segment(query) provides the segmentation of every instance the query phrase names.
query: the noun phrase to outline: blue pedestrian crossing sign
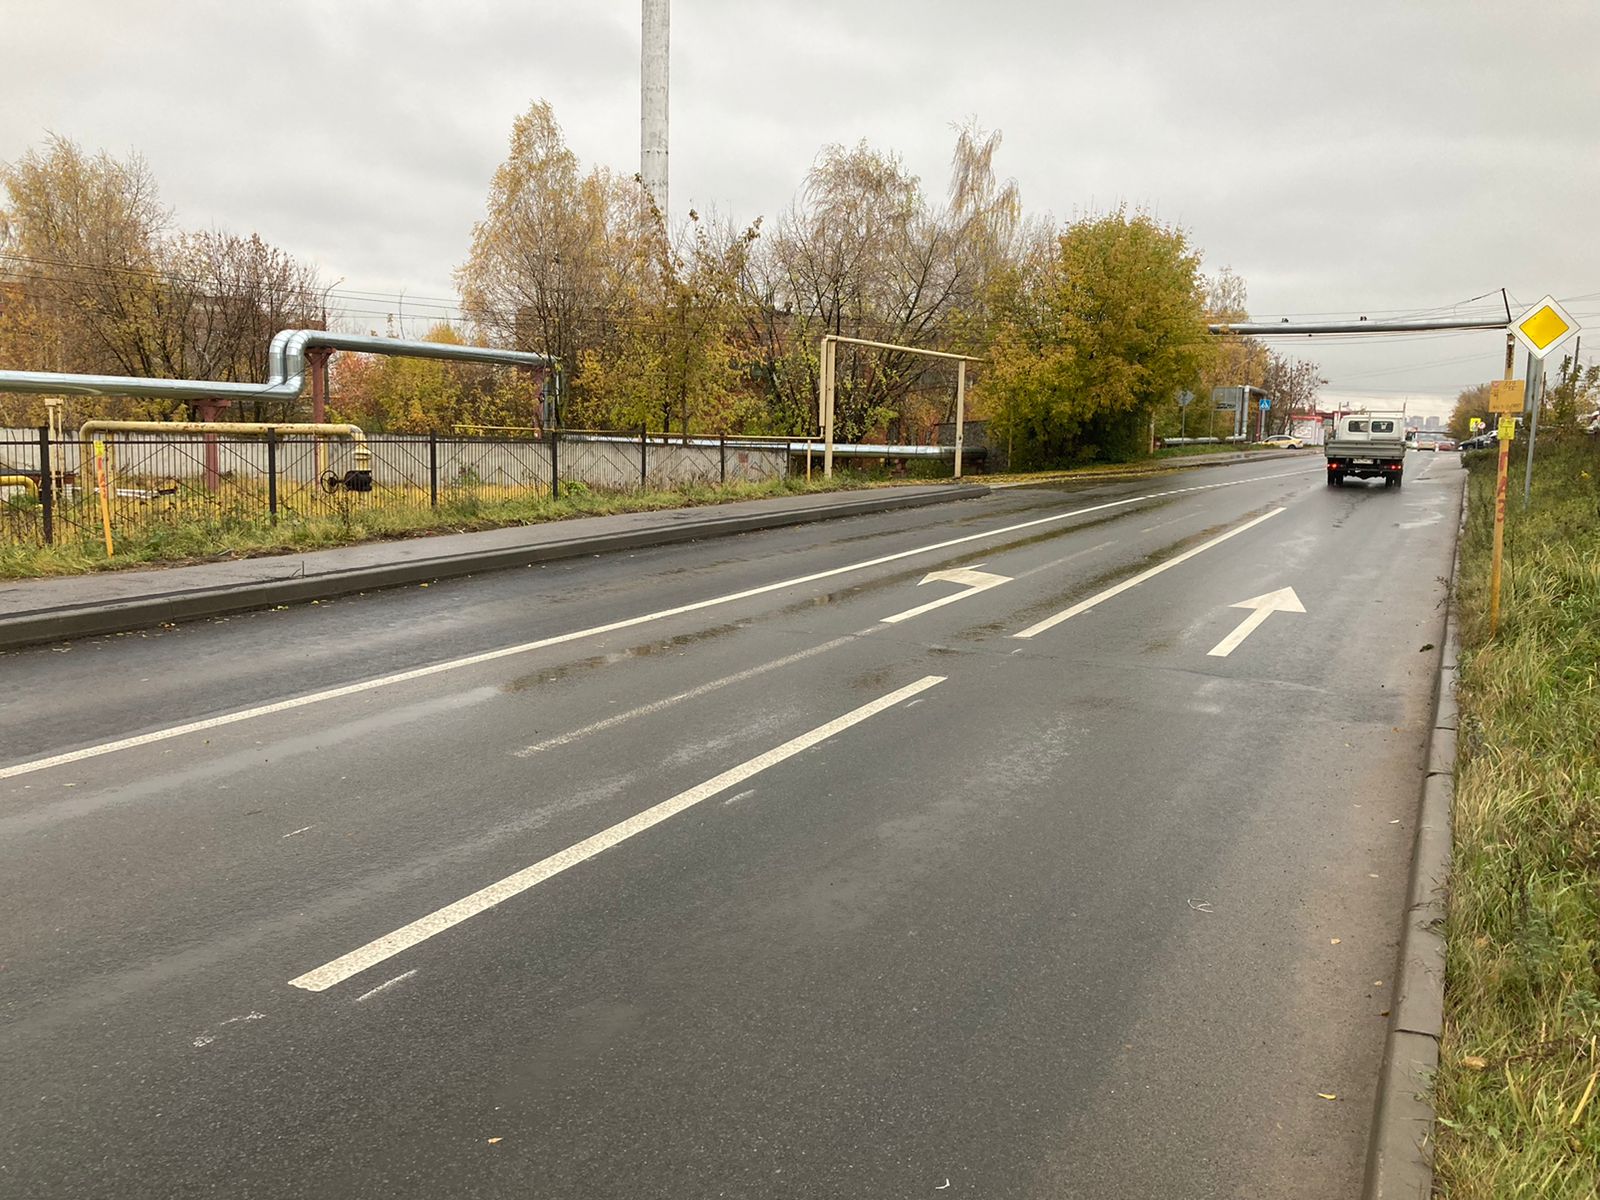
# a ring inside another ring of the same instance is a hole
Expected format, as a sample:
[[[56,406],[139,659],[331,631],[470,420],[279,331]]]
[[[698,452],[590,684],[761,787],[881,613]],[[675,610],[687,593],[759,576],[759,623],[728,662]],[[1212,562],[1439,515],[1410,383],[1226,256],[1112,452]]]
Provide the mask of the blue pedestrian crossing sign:
[[[1270,406],[1270,399],[1267,397],[1262,397],[1259,402],[1259,409],[1264,412],[1268,410]]]

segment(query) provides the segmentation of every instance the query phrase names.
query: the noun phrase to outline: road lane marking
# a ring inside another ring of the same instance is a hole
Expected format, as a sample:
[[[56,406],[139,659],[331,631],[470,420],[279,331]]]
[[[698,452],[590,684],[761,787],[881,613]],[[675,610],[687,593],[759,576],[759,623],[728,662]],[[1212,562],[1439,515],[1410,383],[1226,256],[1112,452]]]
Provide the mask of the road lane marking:
[[[584,737],[607,730],[636,718],[654,714],[686,700],[695,699],[730,685],[744,681],[842,646],[871,631],[833,639],[815,646],[697,686],[675,694],[514,751],[514,756],[524,758],[577,741]]]
[[[355,998],[355,1003],[361,1003],[418,974],[418,969],[414,968],[379,985]]]
[[[1014,638],[1028,639],[1048,630],[1192,558],[1285,511],[1282,507],[1272,510],[1124,581],[1098,593],[1013,635]]]
[[[388,687],[684,615],[978,541],[995,538],[1097,512],[1163,498],[1270,481],[1306,473],[1302,470],[1144,494],[1055,514],[942,541],[640,615],[352,683],[4,767],[0,767],[0,781],[105,755]]]
[[[842,715],[614,825],[474,893],[289,981],[289,985],[319,993],[606,851],[865,720],[945,681],[945,676],[929,675]]]
[[[1208,656],[1227,657],[1275,611],[1305,613],[1305,609],[1292,587],[1287,587],[1233,604],[1232,608],[1244,608],[1254,610],[1232,632],[1208,652]]]
[[[932,581],[947,581],[965,585],[963,590],[931,601],[882,619],[883,624],[899,623],[966,598],[1013,580],[1009,577],[970,568],[957,568],[948,570],[930,572],[918,582],[919,587]]]

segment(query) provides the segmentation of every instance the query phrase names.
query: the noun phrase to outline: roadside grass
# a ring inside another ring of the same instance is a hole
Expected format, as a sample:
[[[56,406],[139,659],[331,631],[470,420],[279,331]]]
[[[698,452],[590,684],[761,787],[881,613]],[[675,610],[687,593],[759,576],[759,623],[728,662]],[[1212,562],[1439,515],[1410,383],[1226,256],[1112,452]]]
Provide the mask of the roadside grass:
[[[264,511],[241,513],[182,510],[119,522],[113,526],[115,555],[108,558],[99,539],[98,511],[83,532],[67,530],[67,539],[50,546],[0,541],[0,580],[68,575],[141,566],[170,565],[272,555],[439,533],[467,532],[566,519],[871,487],[877,480],[839,473],[833,481],[795,479],[745,483],[687,485],[672,489],[609,491],[564,481],[558,499],[544,493],[506,499],[482,499],[469,492],[442,496],[437,510],[422,504],[400,504],[353,500],[340,511],[302,517],[282,516],[275,525]]]
[[[1437,1189],[1447,1200],[1591,1199],[1600,1193],[1600,803],[1600,438],[1540,444],[1535,465],[1532,505],[1521,511],[1522,452],[1512,453],[1500,635],[1490,642],[1487,623],[1495,454],[1469,454],[1470,492],[1458,595],[1463,649],[1458,691],[1461,719],[1454,808],[1454,856],[1449,897],[1446,1020],[1436,1092],[1439,1126],[1435,1160]]]

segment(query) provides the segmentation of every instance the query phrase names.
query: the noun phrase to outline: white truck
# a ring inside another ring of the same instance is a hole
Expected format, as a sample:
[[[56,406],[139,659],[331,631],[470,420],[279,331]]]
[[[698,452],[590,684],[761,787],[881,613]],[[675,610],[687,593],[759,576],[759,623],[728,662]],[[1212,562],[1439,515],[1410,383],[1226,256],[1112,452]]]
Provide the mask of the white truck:
[[[1396,412],[1362,412],[1350,414],[1325,422],[1325,452],[1327,463],[1327,485],[1341,487],[1346,478],[1383,478],[1387,487],[1402,487],[1405,453],[1405,415],[1403,410]]]

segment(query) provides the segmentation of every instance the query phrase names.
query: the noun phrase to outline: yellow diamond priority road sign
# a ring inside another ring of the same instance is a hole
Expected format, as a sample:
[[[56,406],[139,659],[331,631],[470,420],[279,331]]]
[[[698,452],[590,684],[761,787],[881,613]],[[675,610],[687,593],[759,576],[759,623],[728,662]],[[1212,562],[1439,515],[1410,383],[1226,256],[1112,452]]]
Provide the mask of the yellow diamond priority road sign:
[[[1546,296],[1527,310],[1512,323],[1512,332],[1534,357],[1541,359],[1578,332],[1579,327],[1575,319],[1568,314],[1552,296]]]

